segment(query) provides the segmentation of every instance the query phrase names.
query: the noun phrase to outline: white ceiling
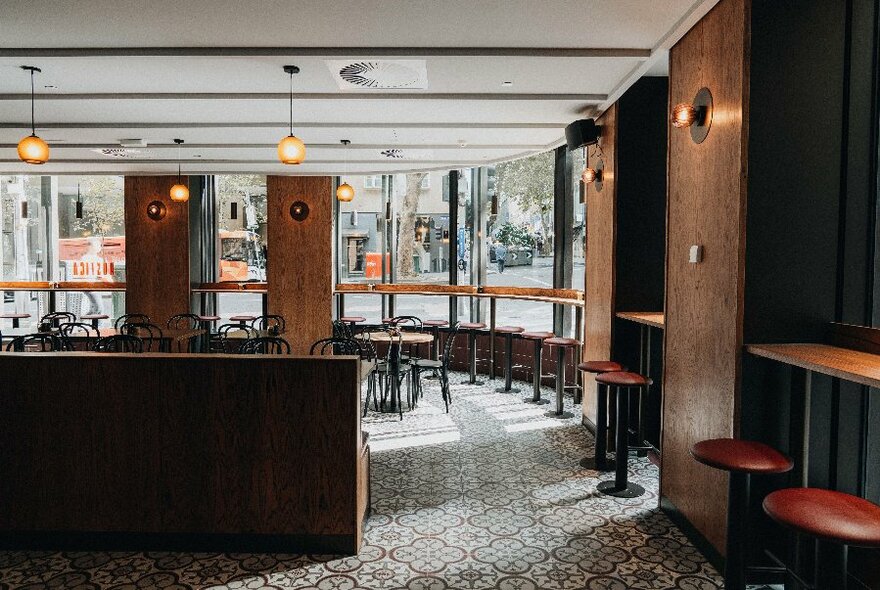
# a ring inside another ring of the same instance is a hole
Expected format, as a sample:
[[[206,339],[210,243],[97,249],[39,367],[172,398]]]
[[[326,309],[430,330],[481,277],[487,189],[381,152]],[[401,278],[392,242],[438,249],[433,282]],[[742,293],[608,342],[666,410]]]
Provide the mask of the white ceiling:
[[[349,138],[348,169],[352,172],[386,172],[457,167],[500,161],[540,151],[560,144],[566,123],[603,110],[642,75],[664,75],[668,48],[718,0],[562,0],[448,0],[441,2],[422,0],[265,0],[256,4],[221,0],[153,0],[137,3],[114,0],[83,0],[76,2],[4,0],[0,5],[0,172],[80,173],[176,172],[174,137],[186,139],[182,154],[185,172],[340,173],[346,156],[338,141]],[[360,61],[376,59],[425,59],[429,86],[423,90],[340,89],[326,62],[334,60]],[[18,162],[14,145],[29,132],[29,78],[20,65],[36,65],[44,70],[37,77],[37,132],[52,146],[52,160],[38,169]],[[284,64],[297,64],[302,72],[294,78],[294,132],[308,144],[307,162],[295,168],[277,163],[274,145],[287,133],[288,77],[282,70]],[[126,159],[110,158],[95,152],[127,138],[143,138],[150,146]],[[402,148],[406,158],[390,160],[379,153],[386,148]]]

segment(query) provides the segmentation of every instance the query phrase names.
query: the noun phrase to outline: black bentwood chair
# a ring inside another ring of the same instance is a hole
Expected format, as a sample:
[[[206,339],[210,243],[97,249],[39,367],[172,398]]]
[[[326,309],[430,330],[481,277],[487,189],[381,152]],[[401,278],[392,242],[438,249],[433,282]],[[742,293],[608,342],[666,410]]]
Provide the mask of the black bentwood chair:
[[[40,318],[38,325],[41,326],[47,324],[54,328],[58,328],[61,323],[68,323],[77,321],[76,315],[70,312],[65,312],[53,312],[46,314]]]
[[[310,348],[310,355],[345,355],[362,356],[362,351],[361,346],[355,339],[339,338],[334,337],[315,341]]]
[[[85,350],[91,350],[95,342],[100,338],[100,331],[91,324],[80,322],[71,322],[69,323],[64,323],[59,326],[59,337],[62,341],[65,350],[72,351],[76,349],[74,345],[74,339],[85,339]]]
[[[111,353],[144,353],[143,341],[136,336],[128,334],[118,334],[99,339],[95,343],[93,348],[94,352]]]
[[[123,324],[130,323],[150,323],[151,321],[147,315],[138,313],[132,313],[130,314],[124,314],[120,316],[115,320],[113,325],[115,329],[119,330]]]
[[[263,315],[255,317],[251,322],[251,327],[257,330],[265,330],[272,334],[276,335],[284,333],[286,330],[286,323],[284,318],[279,315]]]
[[[146,352],[162,352],[164,348],[163,344],[164,338],[164,334],[162,330],[158,325],[147,322],[129,322],[121,325],[120,332],[123,334],[132,335],[141,339]]]
[[[65,350],[62,340],[54,334],[38,333],[15,337],[6,345],[6,351],[23,352],[56,352]]]
[[[248,340],[254,339],[258,336],[257,331],[250,327],[239,323],[228,323],[217,327],[216,338],[212,338],[210,351],[224,353],[234,353],[238,352],[240,347]],[[242,336],[231,337],[229,333],[237,333],[242,332]]]
[[[279,337],[259,337],[244,341],[239,350],[240,354],[291,354],[291,349],[290,344],[284,339]]]
[[[441,360],[423,359],[416,359],[411,361],[412,371],[412,381],[415,392],[413,397],[417,398],[421,396],[421,373],[425,371],[432,371],[439,370],[439,375],[442,397],[445,404],[446,412],[448,413],[451,401],[451,392],[449,386],[448,370],[453,350],[455,339],[460,329],[460,322],[457,322],[453,327],[445,342],[443,354]]]
[[[190,313],[183,313],[181,314],[177,314],[173,316],[167,321],[166,326],[169,329],[192,330],[200,328],[200,321],[198,315]]]

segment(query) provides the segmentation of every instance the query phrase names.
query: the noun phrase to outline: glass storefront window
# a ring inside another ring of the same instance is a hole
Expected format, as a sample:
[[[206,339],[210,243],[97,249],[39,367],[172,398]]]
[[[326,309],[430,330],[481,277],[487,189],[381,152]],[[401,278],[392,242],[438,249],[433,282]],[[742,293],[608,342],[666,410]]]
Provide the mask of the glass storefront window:
[[[249,174],[228,174],[216,176],[217,262],[216,272],[219,282],[266,282],[267,250],[267,180],[265,175]],[[217,294],[217,312],[224,320],[240,314],[257,316],[263,314],[263,295],[258,293],[237,292]]]
[[[2,281],[89,282],[125,282],[125,254],[123,178],[118,176],[40,176],[12,175],[3,177],[0,187],[0,225],[2,232],[0,255],[3,264]],[[79,316],[86,314],[106,314],[113,318],[124,313],[124,293],[97,291],[71,291],[56,293],[55,310],[72,312]],[[49,295],[45,292],[21,292],[5,292],[2,307],[5,313],[30,313],[32,323],[49,311]],[[77,192],[82,199],[82,218],[76,216]]]

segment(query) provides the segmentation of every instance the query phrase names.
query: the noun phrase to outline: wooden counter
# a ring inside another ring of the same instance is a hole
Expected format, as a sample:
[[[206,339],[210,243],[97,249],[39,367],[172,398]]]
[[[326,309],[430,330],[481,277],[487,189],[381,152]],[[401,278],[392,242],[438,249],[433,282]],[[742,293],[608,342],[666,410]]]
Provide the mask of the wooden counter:
[[[661,329],[665,329],[665,314],[662,312],[616,312],[616,317],[657,328]]]
[[[9,548],[46,547],[60,548],[320,552],[356,553],[360,546],[367,493],[365,451],[360,426],[359,363],[357,357],[294,357],[282,355],[40,353],[0,353],[0,449],[0,546]]]
[[[801,343],[791,344],[755,344],[746,346],[746,351],[756,356],[767,358],[804,369],[880,389],[880,355],[823,344]]]

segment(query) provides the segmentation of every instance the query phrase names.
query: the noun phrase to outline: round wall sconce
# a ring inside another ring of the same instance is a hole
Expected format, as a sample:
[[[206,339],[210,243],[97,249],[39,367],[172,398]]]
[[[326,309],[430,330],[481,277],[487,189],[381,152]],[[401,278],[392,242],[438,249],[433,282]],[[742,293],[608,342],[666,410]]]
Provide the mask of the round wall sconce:
[[[166,216],[167,210],[166,206],[163,202],[158,200],[154,200],[148,204],[146,211],[147,215],[151,220],[156,221],[160,221]]]
[[[677,128],[690,128],[691,139],[698,144],[703,142],[706,138],[712,123],[713,113],[713,97],[708,88],[702,87],[697,93],[692,103],[680,103],[674,106],[670,118],[673,126]]]
[[[290,215],[292,219],[298,222],[301,222],[308,218],[309,212],[309,206],[304,202],[300,201],[296,201],[290,205]]]
[[[604,161],[599,157],[594,167],[588,167],[583,170],[582,179],[585,185],[592,185],[597,192],[601,192],[603,188],[603,181]]]

